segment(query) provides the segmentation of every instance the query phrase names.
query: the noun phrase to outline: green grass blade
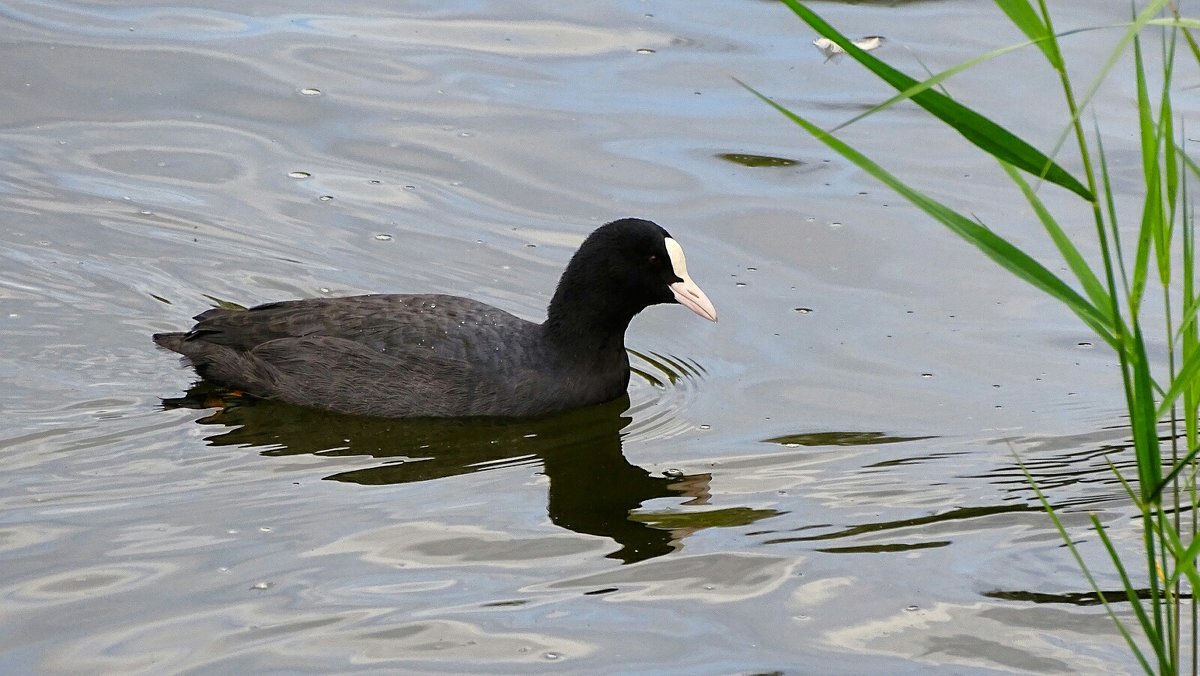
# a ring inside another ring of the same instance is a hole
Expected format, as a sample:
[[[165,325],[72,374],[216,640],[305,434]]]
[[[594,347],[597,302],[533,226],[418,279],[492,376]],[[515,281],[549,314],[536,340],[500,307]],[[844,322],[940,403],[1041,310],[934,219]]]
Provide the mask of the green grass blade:
[[[935,74],[927,68],[924,69],[930,74],[928,78],[920,81],[911,87],[903,90],[881,103],[829,129],[831,133],[836,132],[851,126],[859,121],[894,105],[899,102],[911,99],[914,95],[939,85],[954,76],[986,61],[1035,44],[1031,41],[1024,41],[996,49],[975,57]],[[1079,28],[1056,34],[1055,39],[1079,33],[1101,30],[1103,26],[1099,28]]]
[[[979,249],[986,255],[1017,276],[1061,301],[1087,324],[1097,335],[1115,348],[1119,349],[1108,323],[1107,313],[1098,309],[1072,288],[1026,253],[992,231],[912,188],[848,145],[742,82],[737,80],[747,90],[809,132],[812,136],[843,156]]]
[[[1027,47],[1032,42],[1022,42],[991,51],[958,64],[950,68],[930,76],[869,109],[830,129],[830,133],[839,131],[848,127],[863,119],[892,106],[899,102],[910,99],[914,96],[928,89],[939,86],[943,82],[957,74],[998,56]]]
[[[1184,149],[1180,146],[1176,146],[1177,157],[1183,162],[1186,168],[1190,169],[1192,174],[1199,178],[1200,178],[1200,164],[1196,163]]]
[[[1093,118],[1095,144],[1098,157],[1101,176],[1101,193],[1103,197],[1112,246],[1114,253],[1110,258],[1115,259],[1116,268],[1119,273],[1121,286],[1127,297],[1129,293],[1129,281],[1124,259],[1122,240],[1120,233],[1120,223],[1116,209],[1109,168],[1105,149],[1097,121]],[[1114,312],[1119,314],[1120,307],[1114,307]],[[1113,285],[1117,284],[1114,278]]]
[[[1156,228],[1155,224],[1160,220],[1160,203],[1157,185],[1151,186],[1147,185],[1147,193],[1144,197],[1141,220],[1134,263],[1132,286],[1129,293],[1129,300],[1132,316],[1139,314],[1148,279],[1149,263],[1149,257],[1153,244]]]
[[[1183,392],[1195,384],[1200,371],[1200,352],[1193,352],[1187,355],[1154,413],[1157,420],[1164,418]]]
[[[1006,14],[1012,23],[1018,27],[1043,53],[1052,67],[1056,70],[1063,70],[1063,60],[1058,50],[1056,41],[1050,39],[1050,29],[1041,19],[1028,0],[995,0],[995,4]]]
[[[1176,463],[1172,469],[1161,481],[1157,489],[1151,496],[1154,500],[1168,486],[1177,479],[1182,472],[1187,469],[1200,453],[1200,445],[1197,445],[1187,454]]]
[[[1193,293],[1194,253],[1193,248],[1194,244],[1190,236],[1192,232],[1192,220],[1189,212],[1185,209],[1184,213],[1189,215],[1183,219],[1185,238],[1183,254],[1184,271],[1183,278],[1185,289],[1183,300],[1183,315],[1180,319],[1179,335],[1185,336],[1190,332],[1195,332],[1196,328],[1195,323],[1198,309],[1200,309],[1200,299]],[[1181,182],[1186,188],[1186,174],[1190,173],[1200,179],[1200,167],[1182,147],[1177,146],[1175,156],[1182,162],[1185,169],[1190,170],[1181,176]],[[1200,62],[1200,51],[1196,57]]]
[[[1183,17],[1174,17],[1168,18],[1151,19],[1145,22],[1145,24],[1180,28],[1183,29],[1200,29],[1200,19],[1194,19]],[[1161,7],[1164,3],[1158,3]]]
[[[1200,589],[1200,576],[1195,567],[1197,556],[1200,556],[1200,538],[1193,538],[1192,542],[1185,548],[1176,531],[1169,527],[1163,530],[1170,536],[1167,541],[1176,564],[1176,568],[1166,582],[1168,586],[1173,585],[1182,577],[1186,577],[1193,589]]]
[[[1186,19],[1176,16],[1173,21],[1173,24],[1169,23],[1164,25],[1173,25],[1181,30],[1194,60],[1200,65],[1200,48],[1189,29],[1200,29],[1200,20],[1190,19]],[[1154,20],[1149,23],[1159,24],[1161,20]]]
[[[1175,208],[1178,196],[1178,175],[1175,154],[1175,140],[1172,122],[1175,118],[1171,101],[1170,89],[1173,73],[1175,45],[1175,35],[1173,31],[1165,60],[1156,143],[1156,148],[1162,151],[1162,166],[1165,212],[1159,236],[1155,241],[1158,246],[1156,252],[1161,284],[1165,287],[1170,284],[1170,243],[1172,239],[1175,219]]]
[[[1104,458],[1106,463],[1132,502],[1139,512],[1145,511],[1143,503],[1137,492],[1120,471],[1118,467],[1113,463],[1109,455],[1105,455]]]
[[[1140,485],[1144,503],[1149,506],[1159,504],[1159,498],[1154,496],[1162,480],[1162,461],[1157,432],[1157,418],[1153,396],[1153,382],[1140,325],[1133,322],[1133,360],[1130,366],[1132,371],[1132,399],[1127,402],[1131,420]]]
[[[1145,672],[1150,675],[1155,673],[1142,651],[1112,607],[1091,572],[1052,504],[1047,499],[1034,478],[1015,451],[1012,451],[1017,463],[1046,513],[1093,591],[1097,596],[1106,612]],[[1139,622],[1144,627],[1149,626],[1149,620],[1145,616],[1145,612],[1135,594],[1136,604],[1140,612]],[[1126,588],[1127,592],[1133,588],[1127,584]]]
[[[927,89],[912,96],[911,100],[956,130],[969,141],[994,157],[1045,180],[1063,187],[1089,201],[1093,199],[1091,192],[1068,172],[1044,154],[994,122],[933,89]],[[859,48],[797,0],[782,0],[788,7],[817,32],[831,40],[862,65],[899,91],[904,91],[917,85],[918,81],[888,65]]]
[[[1132,607],[1145,635],[1150,642],[1159,659],[1159,674],[1167,674],[1174,673],[1169,664],[1165,664],[1166,653],[1160,633],[1156,630],[1152,620],[1147,614],[1143,604],[1124,566],[1119,554],[1096,515],[1091,513],[1090,519],[1094,527],[1117,570],[1129,602]],[[1137,655],[1147,673],[1157,673],[1151,670],[1139,650]],[[1127,641],[1131,641],[1132,637],[1127,637]]]
[[[1094,78],[1084,95],[1080,98],[1069,122],[1064,128],[1049,154],[1054,157],[1078,123],[1078,117],[1089,105],[1112,70],[1124,55],[1129,44],[1137,34],[1161,12],[1163,8],[1175,0],[1153,0],[1137,14],[1133,22],[1128,25],[1120,40],[1116,44]],[[1053,27],[1049,26],[1052,34]]]
[[[1105,458],[1139,512],[1144,560],[1136,561],[1135,575],[1147,574],[1148,587],[1135,586],[1109,533],[1094,514],[1089,519],[1117,572],[1137,624],[1116,616],[1059,518],[1025,467],[1021,467],[1057,530],[1144,671],[1175,674],[1180,666],[1181,627],[1191,626],[1192,672],[1196,674],[1200,619],[1195,598],[1191,600],[1190,626],[1181,613],[1185,582],[1193,594],[1200,590],[1200,539],[1197,534],[1200,494],[1197,490],[1200,450],[1200,290],[1195,289],[1194,227],[1187,182],[1200,175],[1200,169],[1179,144],[1186,136],[1172,99],[1174,60],[1179,49],[1187,49],[1200,66],[1200,47],[1189,33],[1200,21],[1180,18],[1177,0],[1130,0],[1130,21],[1083,98],[1077,100],[1047,0],[994,0],[995,4],[1040,51],[1059,76],[1070,121],[1049,153],[1044,153],[938,89],[948,78],[994,55],[982,56],[918,81],[863,51],[797,0],[782,0],[796,15],[899,93],[844,124],[850,124],[908,98],[996,159],[1031,206],[1074,277],[1061,277],[993,230],[912,187],[842,141],[744,84],[753,94],[1018,277],[1061,301],[1117,352],[1136,456],[1136,479],[1131,471],[1128,480]],[[1135,69],[1137,134],[1141,155],[1140,217],[1136,231],[1118,226],[1113,184],[1097,123],[1094,141],[1084,133],[1080,119],[1118,62],[1124,64],[1131,50]],[[1060,186],[1088,201],[1104,267],[1093,268],[1039,197],[1026,173]],[[1157,34],[1162,59],[1147,70],[1141,33],[1149,25],[1170,26]],[[1072,133],[1081,167],[1078,178],[1052,161]],[[1147,347],[1142,316],[1162,316],[1166,345]],[[1152,297],[1151,312],[1141,313],[1153,265],[1160,283],[1163,307]],[[1165,391],[1156,383],[1150,355],[1170,380]],[[1186,447],[1180,449],[1179,415],[1186,422]],[[1170,435],[1159,439],[1162,420],[1170,420]],[[1182,239],[1182,252],[1172,252],[1177,229]],[[1182,525],[1184,513],[1192,520],[1186,535]],[[1162,86],[1152,99],[1150,81]],[[1174,19],[1158,19],[1168,7]],[[1100,182],[1092,153],[1098,151]],[[1145,637],[1132,638],[1140,628]],[[1122,234],[1129,245],[1122,251]]]
[[[1107,291],[1077,248],[1030,186],[1019,173],[1010,166],[1002,163],[1002,167],[1021,191],[1031,206],[1068,265],[1079,281],[1092,304],[1104,313],[1111,305],[1111,299]],[[1111,324],[1111,317],[1106,318]]]
[[[1184,320],[1179,332],[1178,341],[1181,347],[1184,364],[1200,353],[1200,333],[1195,322],[1197,304],[1197,293],[1195,287],[1195,233],[1189,189],[1189,163],[1193,173],[1197,170],[1184,149],[1179,145],[1176,156],[1182,163],[1180,174],[1180,195],[1181,211],[1184,215],[1181,221],[1182,297]],[[1184,382],[1182,416],[1185,422],[1185,439],[1189,454],[1178,463],[1164,483],[1171,480],[1187,466],[1194,470],[1187,483],[1192,505],[1192,536],[1196,536],[1198,501],[1196,491],[1195,459],[1200,448],[1200,380],[1195,378]],[[1193,617],[1193,659],[1200,656],[1200,617]],[[1195,59],[1200,63],[1200,47],[1185,28],[1184,33],[1185,39]],[[1192,605],[1193,615],[1197,615],[1197,603],[1193,597]]]
[[[1131,314],[1137,316],[1143,298],[1147,281],[1150,249],[1152,243],[1158,235],[1162,216],[1158,166],[1157,126],[1154,122],[1150,104],[1139,37],[1134,36],[1133,43],[1140,141],[1142,153],[1143,175],[1146,187],[1134,267],[1133,284],[1130,296]]]

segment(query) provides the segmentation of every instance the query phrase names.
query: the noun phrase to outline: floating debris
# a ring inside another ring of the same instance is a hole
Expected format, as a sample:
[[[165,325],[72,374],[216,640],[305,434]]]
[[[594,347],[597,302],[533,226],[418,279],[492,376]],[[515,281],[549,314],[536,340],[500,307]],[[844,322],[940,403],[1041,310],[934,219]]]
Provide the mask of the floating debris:
[[[813,45],[817,47],[825,56],[827,61],[846,52],[829,38],[821,37],[813,40]],[[852,44],[864,51],[872,51],[882,45],[885,40],[884,36],[866,36],[854,41],[853,39]]]
[[[750,167],[784,167],[795,166],[802,163],[797,160],[780,157],[743,153],[721,153],[716,155],[717,158],[745,166]]]

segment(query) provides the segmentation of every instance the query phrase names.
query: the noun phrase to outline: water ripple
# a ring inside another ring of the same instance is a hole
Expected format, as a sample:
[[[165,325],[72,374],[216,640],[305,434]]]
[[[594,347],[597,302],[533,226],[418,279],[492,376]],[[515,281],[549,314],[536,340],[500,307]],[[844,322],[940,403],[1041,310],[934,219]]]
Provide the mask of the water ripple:
[[[704,367],[694,360],[651,352],[643,353],[630,349],[632,374],[630,396],[634,402],[629,411],[634,420],[625,432],[629,440],[645,440],[670,438],[694,430],[696,426],[688,420],[684,413],[699,394],[699,388],[706,374]]]
[[[10,603],[40,608],[48,604],[58,604],[93,598],[97,596],[124,593],[149,586],[176,571],[176,566],[168,563],[140,561],[126,564],[114,563],[81,567],[24,580],[0,589],[0,597]]]

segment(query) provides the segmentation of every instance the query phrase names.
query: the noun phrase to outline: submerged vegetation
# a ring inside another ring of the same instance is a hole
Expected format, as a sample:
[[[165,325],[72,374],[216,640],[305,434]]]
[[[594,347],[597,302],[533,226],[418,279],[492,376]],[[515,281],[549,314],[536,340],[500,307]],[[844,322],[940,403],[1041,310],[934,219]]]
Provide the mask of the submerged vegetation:
[[[841,127],[905,101],[917,104],[998,161],[1060,255],[1070,276],[1055,274],[1061,262],[1039,260],[996,230],[918,190],[822,128],[743,83],[759,98],[974,246],[1005,269],[1063,303],[1116,352],[1136,460],[1136,476],[1108,463],[1138,511],[1143,552],[1120,551],[1099,518],[1092,514],[1091,525],[1124,589],[1104,592],[1045,493],[1026,475],[1099,601],[1108,612],[1139,664],[1148,673],[1197,672],[1197,607],[1193,594],[1200,585],[1196,562],[1200,547],[1197,531],[1197,452],[1200,448],[1200,330],[1197,325],[1196,253],[1192,186],[1200,176],[1200,165],[1190,157],[1184,133],[1184,116],[1175,107],[1177,66],[1194,75],[1200,68],[1200,47],[1191,32],[1200,28],[1200,20],[1183,16],[1177,2],[1156,0],[1133,7],[1096,78],[1081,90],[1068,75],[1069,56],[1044,0],[995,0],[997,6],[1029,41],[992,52],[921,80],[910,77],[861,49],[798,0],[782,0],[805,23],[899,92]],[[1020,48],[1036,49],[1061,85],[1064,107],[1062,141],[1047,154],[942,91],[942,83],[986,60]],[[1137,123],[1132,132],[1140,147],[1142,168],[1136,214],[1119,210],[1103,142],[1105,137],[1090,108],[1108,104],[1094,98],[1101,84],[1121,63],[1133,68]],[[1085,215],[1094,225],[1094,241],[1081,248],[1062,225]],[[1077,199],[1069,213],[1058,213],[1038,195],[1042,190],[1066,190]],[[1054,160],[1063,146],[1072,149],[1078,168],[1070,171]],[[1095,246],[1100,260],[1090,262],[1080,250]],[[1131,612],[1118,612],[1118,604],[1126,604]]]

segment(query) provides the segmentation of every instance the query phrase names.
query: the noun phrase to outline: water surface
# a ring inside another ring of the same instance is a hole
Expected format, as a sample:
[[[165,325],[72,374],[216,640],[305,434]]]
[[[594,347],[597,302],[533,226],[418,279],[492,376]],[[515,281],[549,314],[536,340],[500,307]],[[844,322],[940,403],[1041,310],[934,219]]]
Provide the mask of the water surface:
[[[0,671],[15,673],[638,671],[704,673],[1124,672],[1135,667],[1039,508],[1012,455],[1024,457],[1096,563],[1104,556],[1084,525],[1097,512],[1123,545],[1137,546],[1128,505],[1103,460],[1129,461],[1114,361],[1066,311],[1016,282],[796,130],[731,81],[733,74],[832,127],[888,95],[852,64],[817,52],[810,33],[777,3],[356,3],[229,3],[211,0],[185,7],[140,3],[9,2],[0,11],[0,334],[0,467]],[[193,375],[148,341],[219,300],[241,303],[376,291],[462,293],[538,321],[563,264],[591,228],[622,215],[657,219],[686,247],[691,271],[722,313],[714,326],[676,307],[654,307],[636,319],[628,338],[637,371],[628,400],[548,420],[503,425],[369,421],[242,401],[224,409],[162,406],[190,389]],[[996,168],[910,107],[855,124],[847,136],[895,170],[1049,257],[1054,251]],[[1020,39],[987,2],[813,3],[850,34],[887,36],[879,52],[919,74],[916,56],[936,70]],[[1063,123],[1052,80],[1032,75],[1038,54],[1020,52],[949,83],[951,91],[1046,147]],[[1124,7],[1062,9],[1060,29],[1122,21]],[[1090,32],[1071,38],[1083,68],[1101,63],[1112,33]],[[1105,90],[1101,124],[1129,124],[1128,90]],[[1139,171],[1131,135],[1105,146],[1123,173]],[[1101,564],[1101,585],[1119,586]]]

